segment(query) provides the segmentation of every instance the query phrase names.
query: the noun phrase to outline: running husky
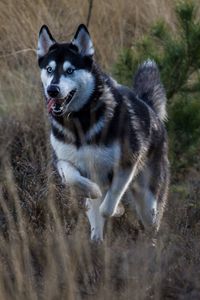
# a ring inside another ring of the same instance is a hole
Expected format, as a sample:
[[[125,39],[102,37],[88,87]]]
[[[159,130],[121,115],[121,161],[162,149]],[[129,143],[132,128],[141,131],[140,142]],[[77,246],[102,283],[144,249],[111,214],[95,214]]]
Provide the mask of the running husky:
[[[119,203],[125,201],[134,204],[139,218],[147,230],[158,230],[166,201],[169,181],[169,167],[167,155],[167,140],[164,122],[166,115],[166,97],[164,89],[161,83],[158,69],[154,61],[148,60],[140,66],[135,77],[133,90],[119,84],[109,76],[103,73],[93,58],[94,52],[93,44],[88,31],[84,25],[80,25],[72,41],[68,43],[57,43],[46,25],[40,29],[37,53],[39,65],[41,69],[41,77],[51,124],[51,135],[50,139],[54,154],[56,167],[63,181],[69,186],[74,188],[86,198],[87,214],[91,227],[91,240],[102,240],[104,223],[107,217],[111,217],[119,213]]]

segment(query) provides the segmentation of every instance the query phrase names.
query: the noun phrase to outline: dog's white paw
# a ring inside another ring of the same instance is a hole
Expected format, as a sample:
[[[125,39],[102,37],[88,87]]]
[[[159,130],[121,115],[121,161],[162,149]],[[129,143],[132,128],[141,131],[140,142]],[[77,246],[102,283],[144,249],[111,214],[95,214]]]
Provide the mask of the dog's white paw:
[[[95,243],[98,243],[99,244],[103,242],[103,235],[99,232],[95,230],[91,232],[91,241]]]
[[[85,198],[96,199],[103,197],[100,189],[98,185],[90,180],[84,177],[80,177],[78,181],[72,183],[71,186],[79,195]]]
[[[119,203],[112,216],[115,217],[121,217],[125,212],[125,211],[124,207],[122,203]]]
[[[98,185],[97,184],[90,181],[88,187],[88,194],[89,198],[93,199],[97,199],[102,197],[102,194],[100,189]]]
[[[102,216],[106,218],[111,217],[120,217],[124,214],[125,210],[123,204],[119,203],[117,207],[115,208],[114,209],[110,202],[104,200],[101,205],[100,208],[100,212]],[[108,200],[107,198],[106,200]]]
[[[105,201],[103,201],[100,207],[100,212],[102,216],[106,218],[111,217],[114,213],[114,211],[111,206],[106,205]]]
[[[91,236],[90,234],[91,241],[97,243],[101,243],[103,240],[103,227],[101,225],[103,224],[96,224],[95,222],[94,226],[91,227]]]

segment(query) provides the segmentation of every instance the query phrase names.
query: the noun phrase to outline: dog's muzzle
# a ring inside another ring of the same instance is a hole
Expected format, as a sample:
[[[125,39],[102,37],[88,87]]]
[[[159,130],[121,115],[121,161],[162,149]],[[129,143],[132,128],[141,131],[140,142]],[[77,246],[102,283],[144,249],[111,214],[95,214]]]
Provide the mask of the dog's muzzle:
[[[66,97],[62,99],[63,98],[51,98],[47,99],[47,104],[48,112],[53,114],[57,116],[62,115],[65,113],[65,109],[67,105],[71,102],[76,92],[75,88],[74,90],[70,91]]]

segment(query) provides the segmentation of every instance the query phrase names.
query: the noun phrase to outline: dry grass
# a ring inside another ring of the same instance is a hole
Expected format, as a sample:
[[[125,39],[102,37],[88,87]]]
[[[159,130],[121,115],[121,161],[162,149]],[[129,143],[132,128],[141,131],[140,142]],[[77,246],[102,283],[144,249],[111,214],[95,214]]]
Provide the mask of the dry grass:
[[[47,114],[44,108],[36,59],[34,50],[37,43],[37,33],[43,23],[47,23],[59,41],[71,38],[76,26],[87,19],[88,1],[67,1],[62,0],[57,3],[50,1],[12,1],[0,1],[0,17],[1,21],[0,34],[1,39],[0,60],[1,73],[0,78],[0,180],[1,184],[0,197],[0,300],[65,299],[158,299],[200,299],[199,269],[200,259],[199,253],[200,211],[199,198],[200,190],[199,169],[191,170],[187,177],[183,175],[181,184],[174,181],[167,211],[155,247],[128,212],[121,218],[108,222],[105,242],[101,246],[89,243],[89,227],[85,216],[84,203],[70,191],[62,187],[51,165],[51,157],[48,136]],[[163,17],[174,27],[172,7],[175,1],[154,0],[148,1],[125,0],[95,1],[90,26],[90,30],[96,46],[96,56],[103,66],[109,69],[117,54],[124,45],[130,45],[137,36],[148,29],[149,25],[158,17]]]
[[[10,104],[16,103],[15,109],[20,110],[25,103],[41,101],[40,91],[38,90],[39,82],[39,72],[37,65],[35,49],[37,45],[37,38],[39,29],[44,23],[48,25],[56,38],[61,41],[71,39],[79,23],[86,23],[88,11],[88,1],[72,0],[61,0],[56,4],[51,1],[34,0],[36,1],[18,0],[0,1],[0,18],[1,22],[0,31],[1,46],[0,53],[0,66],[2,71],[0,75],[0,94],[1,110],[5,111],[10,108]],[[143,0],[139,1],[135,0],[124,0],[100,1],[94,0],[92,15],[89,28],[96,47],[96,55],[101,65],[109,69],[123,45],[130,45],[141,32],[148,30],[150,24],[159,17],[163,16],[169,23],[173,20],[172,13],[173,1],[169,0],[161,0],[158,5],[156,0],[147,1]]]
[[[81,1],[79,0],[69,1],[60,0],[56,5],[51,1],[45,1],[37,0],[33,2],[25,0],[21,0],[17,3],[13,0],[9,1],[1,1],[0,6],[0,12],[1,22],[0,35],[2,40],[0,53],[4,54],[23,49],[35,49],[39,28],[45,23],[51,28],[58,40],[65,40],[71,38],[75,30],[79,23],[86,23],[88,11],[88,0]],[[91,20],[90,25],[90,31],[97,49],[97,53],[99,58],[104,65],[109,66],[122,46],[133,43],[133,39],[148,29],[149,25],[158,18],[163,17],[167,22],[172,24],[173,16],[172,9],[174,5],[172,0],[162,0],[158,2],[155,0],[148,1],[144,0],[139,1],[135,0],[113,0],[107,1],[103,0],[99,1],[94,0]]]
[[[123,217],[108,222],[106,230],[106,238],[102,245],[92,244],[89,240],[89,227],[85,215],[84,204],[80,198],[62,186],[50,164],[50,154],[48,142],[48,127],[45,113],[38,114],[38,109],[31,108],[21,122],[2,119],[0,135],[1,139],[1,177],[2,187],[1,191],[0,222],[1,226],[0,237],[0,299],[116,299],[198,299],[200,295],[199,272],[199,254],[200,208],[198,203],[200,190],[199,179],[196,173],[190,173],[190,180],[173,186],[168,208],[165,214],[160,233],[157,238],[156,247],[152,246],[152,241],[140,229],[136,221],[128,211]]]

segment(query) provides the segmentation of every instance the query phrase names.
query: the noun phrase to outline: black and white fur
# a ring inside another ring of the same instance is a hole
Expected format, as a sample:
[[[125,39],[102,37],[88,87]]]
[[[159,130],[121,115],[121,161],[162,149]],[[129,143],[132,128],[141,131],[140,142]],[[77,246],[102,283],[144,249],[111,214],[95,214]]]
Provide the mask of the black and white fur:
[[[165,92],[161,83],[158,69],[154,61],[148,60],[140,66],[135,77],[133,90],[119,84],[109,76],[103,73],[93,58],[94,52],[94,47],[87,29],[83,24],[79,26],[75,35],[70,43],[57,43],[45,25],[40,29],[37,53],[39,65],[41,69],[41,78],[51,123],[51,134],[50,138],[55,158],[57,169],[63,181],[68,185],[74,188],[86,198],[87,214],[91,227],[91,240],[102,240],[105,218],[113,216],[119,212],[119,204],[126,200],[135,207],[139,218],[147,230],[153,229],[158,230],[162,216],[167,197],[169,177],[169,167],[167,155],[167,140],[164,122],[166,115],[166,99]]]

